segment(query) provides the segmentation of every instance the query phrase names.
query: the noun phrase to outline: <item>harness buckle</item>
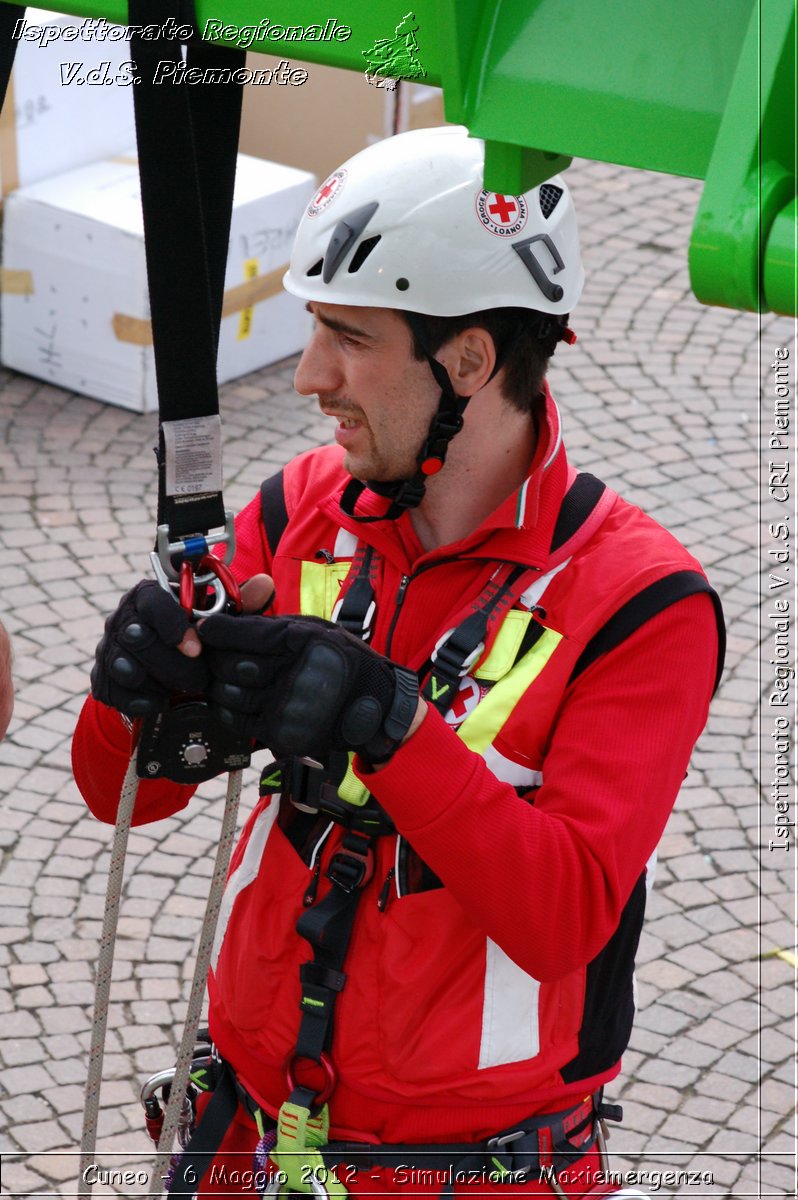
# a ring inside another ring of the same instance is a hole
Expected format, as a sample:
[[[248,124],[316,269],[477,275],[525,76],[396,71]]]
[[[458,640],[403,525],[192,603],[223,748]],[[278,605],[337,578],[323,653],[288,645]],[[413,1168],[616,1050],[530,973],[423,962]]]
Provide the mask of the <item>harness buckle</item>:
[[[487,1144],[488,1149],[499,1149],[518,1140],[526,1135],[526,1130],[520,1129],[504,1135],[497,1135],[488,1139]]]
[[[374,853],[370,843],[363,844],[363,839],[358,836],[359,845],[354,842],[354,836],[347,835],[330,862],[326,875],[333,884],[349,894],[366,885],[374,875]]]
[[[459,631],[453,627],[444,633],[437,643],[430,657],[432,663],[436,664],[440,661],[443,665],[461,677],[467,674],[469,670],[477,661],[485,649],[485,640],[480,640],[474,648],[463,657],[456,652],[455,648],[449,645],[449,641]]]
[[[369,602],[362,617],[357,613],[351,613],[342,619],[340,615],[348,596],[344,596],[337,601],[332,611],[330,620],[355,636],[366,642],[370,640],[374,618],[376,613],[376,601],[372,598]]]

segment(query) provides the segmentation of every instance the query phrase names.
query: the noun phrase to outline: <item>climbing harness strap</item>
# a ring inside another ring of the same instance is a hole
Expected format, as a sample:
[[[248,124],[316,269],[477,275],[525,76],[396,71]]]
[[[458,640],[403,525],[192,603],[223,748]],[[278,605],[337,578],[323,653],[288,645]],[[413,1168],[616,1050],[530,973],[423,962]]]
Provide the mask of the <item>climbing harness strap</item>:
[[[623,1115],[622,1107],[604,1102],[601,1089],[560,1112],[534,1115],[478,1143],[380,1144],[327,1139],[329,1124],[326,1106],[314,1117],[308,1108],[291,1102],[284,1105],[276,1122],[261,1110],[255,1098],[249,1095],[228,1064],[221,1062],[213,1086],[224,1094],[207,1106],[200,1127],[175,1172],[169,1196],[189,1198],[197,1188],[223,1141],[239,1103],[255,1122],[261,1138],[255,1159],[258,1169],[273,1180],[262,1194],[276,1196],[281,1189],[307,1191],[315,1173],[323,1190],[332,1196],[345,1193],[333,1170],[342,1166],[364,1172],[375,1169],[433,1171],[439,1178],[442,1196],[451,1195],[454,1184],[467,1177],[492,1183],[519,1184],[547,1173],[553,1191],[560,1196],[556,1176],[576,1164],[597,1145],[603,1166],[606,1170],[606,1122],[621,1122]],[[301,1180],[295,1187],[287,1173],[291,1156],[296,1157],[295,1173]],[[284,1148],[282,1161],[275,1157],[281,1140]],[[177,1183],[181,1169],[183,1182]]]
[[[423,697],[443,714],[449,709],[463,678],[479,661],[493,632],[530,583],[541,572],[521,566],[506,564],[496,570],[473,605],[473,611],[458,625],[449,631],[440,639],[431,656],[428,665],[419,672],[422,677],[429,671],[422,691]]]
[[[347,980],[343,968],[360,895],[373,874],[373,838],[349,830],[331,860],[326,874],[332,886],[326,896],[304,912],[297,922],[297,932],[310,944],[314,957],[300,968],[302,994],[300,1005],[302,1015],[295,1051],[285,1065],[289,1096],[280,1111],[277,1123],[277,1141],[270,1155],[288,1181],[289,1190],[305,1191],[307,1171],[325,1165],[320,1149],[326,1145],[329,1128],[327,1101],[335,1084],[335,1072],[328,1054],[331,1045],[333,1016],[336,1000]],[[236,1109],[225,1104],[226,1123],[221,1117],[223,1107],[219,1104],[216,1116],[205,1114],[187,1148],[186,1155],[176,1169],[169,1191],[170,1197],[189,1197],[196,1191]],[[307,1073],[307,1063],[321,1071],[322,1086],[315,1086],[297,1077]],[[331,1196],[345,1197],[346,1190],[331,1177],[326,1188]],[[179,1080],[175,1078],[170,1104],[179,1091]]]

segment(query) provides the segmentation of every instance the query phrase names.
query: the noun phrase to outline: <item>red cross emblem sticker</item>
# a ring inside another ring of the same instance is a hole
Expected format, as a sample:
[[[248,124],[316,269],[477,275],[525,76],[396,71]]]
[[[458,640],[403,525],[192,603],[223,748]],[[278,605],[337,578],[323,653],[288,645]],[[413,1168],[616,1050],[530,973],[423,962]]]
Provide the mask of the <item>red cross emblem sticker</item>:
[[[481,690],[478,684],[473,678],[466,676],[461,682],[461,686],[445,716],[446,722],[452,726],[459,726],[476,706],[481,698]]]
[[[493,234],[504,237],[514,236],[522,230],[527,223],[528,209],[524,196],[513,196],[481,190],[476,197],[476,211],[481,224]]]
[[[307,215],[311,217],[316,215],[328,206],[341,190],[347,173],[345,169],[340,169],[327,178],[321,186],[308,206]]]

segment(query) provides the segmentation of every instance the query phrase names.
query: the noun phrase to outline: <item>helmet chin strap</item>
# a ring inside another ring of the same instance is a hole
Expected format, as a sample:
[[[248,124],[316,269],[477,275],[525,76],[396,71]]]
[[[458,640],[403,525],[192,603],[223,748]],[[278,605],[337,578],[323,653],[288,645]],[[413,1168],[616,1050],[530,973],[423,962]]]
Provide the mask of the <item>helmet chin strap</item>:
[[[446,459],[450,442],[463,427],[463,415],[472,396],[457,396],[446,368],[429,352],[427,335],[422,316],[412,312],[404,312],[405,316],[418,342],[425,350],[429,367],[441,390],[438,407],[417,457],[417,470],[411,478],[397,481],[361,481],[353,478],[345,488],[339,503],[343,512],[357,522],[366,523],[397,519],[404,512],[419,506],[425,495],[427,479],[441,471]],[[575,341],[575,337],[565,323],[568,317],[551,317],[542,313],[538,335],[541,340],[552,338],[554,347],[558,340]],[[358,516],[354,509],[366,489],[390,501],[387,510],[379,515]],[[510,349],[516,338],[516,334],[510,336],[501,347],[496,347],[496,359],[487,383],[494,378],[504,364]]]
[[[463,414],[471,397],[456,395],[445,367],[428,354],[429,365],[441,391],[438,407],[430,425],[426,438],[417,456],[417,470],[411,478],[394,481],[361,481],[353,478],[345,488],[340,503],[343,512],[356,521],[366,523],[397,519],[403,512],[418,507],[425,494],[427,479],[440,471],[445,463],[450,441],[463,428]],[[390,503],[386,511],[379,515],[360,516],[355,511],[358,500],[367,489],[380,496],[389,499]]]

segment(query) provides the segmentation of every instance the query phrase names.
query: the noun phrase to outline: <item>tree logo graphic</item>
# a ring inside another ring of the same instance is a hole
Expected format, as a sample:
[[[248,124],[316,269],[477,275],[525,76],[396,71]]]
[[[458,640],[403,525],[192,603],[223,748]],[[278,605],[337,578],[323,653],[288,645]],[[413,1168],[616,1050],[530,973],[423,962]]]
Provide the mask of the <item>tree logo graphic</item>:
[[[362,52],[367,62],[366,75],[369,84],[391,90],[395,89],[398,79],[419,80],[425,78],[427,73],[418,56],[419,45],[416,36],[418,29],[418,23],[414,13],[408,12],[397,27],[393,38],[376,40],[370,49]]]

